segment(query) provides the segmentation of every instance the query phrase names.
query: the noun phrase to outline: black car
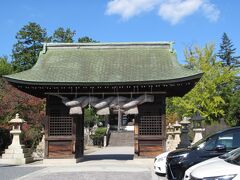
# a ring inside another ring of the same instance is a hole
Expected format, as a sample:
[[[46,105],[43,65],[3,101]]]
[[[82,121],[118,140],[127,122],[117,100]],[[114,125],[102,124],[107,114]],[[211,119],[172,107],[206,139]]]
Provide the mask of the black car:
[[[213,157],[219,156],[236,148],[240,147],[240,127],[234,127],[236,128],[232,128],[216,133],[201,140],[192,146],[188,148],[184,149],[180,149],[170,152],[167,157],[167,179],[181,180],[183,179],[185,171],[190,167],[198,163]]]

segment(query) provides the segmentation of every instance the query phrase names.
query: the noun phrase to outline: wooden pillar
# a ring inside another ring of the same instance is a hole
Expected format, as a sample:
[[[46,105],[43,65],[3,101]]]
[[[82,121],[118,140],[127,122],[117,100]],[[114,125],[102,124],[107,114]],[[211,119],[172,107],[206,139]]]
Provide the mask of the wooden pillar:
[[[78,116],[75,118],[76,130],[76,135],[75,152],[75,158],[79,158],[83,157],[84,153],[84,115],[80,115],[82,116]]]
[[[139,150],[138,137],[139,133],[138,124],[138,119],[136,116],[134,119],[134,150],[136,155],[139,155]]]

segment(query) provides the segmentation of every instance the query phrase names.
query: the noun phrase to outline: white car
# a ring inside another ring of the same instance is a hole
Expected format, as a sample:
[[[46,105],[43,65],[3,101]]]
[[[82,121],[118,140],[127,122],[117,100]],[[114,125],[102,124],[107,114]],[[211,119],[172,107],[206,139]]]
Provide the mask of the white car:
[[[198,179],[211,180],[215,179],[222,180],[240,180],[240,150],[239,152],[234,154],[227,158],[222,161],[218,161],[212,162],[209,163],[198,167],[192,171],[190,175],[190,179]]]
[[[165,152],[161,154],[156,157],[154,161],[154,170],[156,174],[162,175],[166,175],[166,160],[167,156],[169,153],[170,152]]]
[[[185,171],[184,180],[190,180],[190,175],[192,172],[194,170],[199,167],[204,165],[207,164],[218,161],[224,161],[224,160],[218,157],[213,157],[215,158],[212,158],[197,164],[193,166],[192,166]]]
[[[202,162],[190,167],[190,168],[185,171],[184,180],[190,180],[190,175],[192,172],[194,170],[201,166],[211,163],[215,162],[215,163],[217,162],[222,163],[220,162],[224,162],[224,160],[235,154],[240,153],[240,148],[236,148],[238,149],[233,150],[218,157],[215,157]]]

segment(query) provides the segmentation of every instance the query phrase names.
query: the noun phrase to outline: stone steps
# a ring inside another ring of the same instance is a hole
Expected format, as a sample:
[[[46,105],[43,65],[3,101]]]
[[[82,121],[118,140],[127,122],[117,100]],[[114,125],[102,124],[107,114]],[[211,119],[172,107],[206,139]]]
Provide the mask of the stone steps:
[[[134,144],[134,133],[132,132],[124,131],[120,132],[112,131],[110,137],[109,142],[109,146],[133,146]]]
[[[6,153],[2,155],[2,159],[6,159],[17,158],[26,158],[31,157],[31,153],[29,152],[25,153]]]
[[[31,152],[29,148],[26,148],[22,145],[18,145],[20,146],[9,146],[9,148],[5,150],[5,152],[6,153],[2,154],[2,159],[0,160],[0,164],[12,164],[17,165],[29,163],[33,161],[32,153]]]
[[[8,147],[10,148],[6,149],[5,148],[5,153],[9,154],[12,153],[28,153],[30,150],[31,149],[23,147],[16,149]]]

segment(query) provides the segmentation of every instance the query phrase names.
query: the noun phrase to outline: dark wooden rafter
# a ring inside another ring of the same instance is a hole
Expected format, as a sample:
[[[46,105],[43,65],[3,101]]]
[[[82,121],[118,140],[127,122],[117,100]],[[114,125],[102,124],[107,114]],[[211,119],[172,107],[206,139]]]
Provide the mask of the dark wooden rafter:
[[[181,82],[168,84],[140,85],[142,84],[136,85],[121,85],[117,86],[103,85],[90,86],[70,85],[32,85],[20,84],[12,83],[14,86],[23,91],[29,94],[39,97],[43,98],[47,96],[48,95],[56,94],[77,95],[89,95],[89,94],[102,96],[100,95],[116,95],[125,94],[129,95],[134,94],[163,94],[167,96],[182,96],[187,92],[194,87],[197,81],[196,80],[193,80],[189,81]]]

